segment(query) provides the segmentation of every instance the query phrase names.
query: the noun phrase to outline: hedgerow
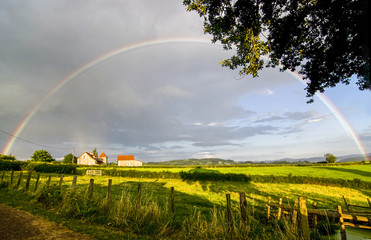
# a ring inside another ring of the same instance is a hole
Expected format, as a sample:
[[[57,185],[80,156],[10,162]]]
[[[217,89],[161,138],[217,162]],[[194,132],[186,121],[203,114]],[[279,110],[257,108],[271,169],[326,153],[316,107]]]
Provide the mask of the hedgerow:
[[[42,173],[49,173],[68,174],[76,174],[76,166],[71,164],[67,165],[62,164],[58,165],[41,163],[30,163],[24,167],[24,169],[30,171],[34,171]]]
[[[0,161],[0,170],[5,171],[19,171],[23,168],[22,167],[28,164],[27,162],[17,161]]]
[[[182,171],[178,173],[180,174],[179,175],[182,180],[189,180],[198,181],[202,180],[207,181],[225,181],[244,182],[250,182],[251,178],[244,174],[240,174],[226,173],[224,174],[217,171],[190,171],[186,172]]]
[[[112,176],[128,177],[137,178],[179,178],[179,173],[175,172],[165,171],[158,172],[152,171],[141,171],[131,170],[111,169],[103,169],[103,175]]]

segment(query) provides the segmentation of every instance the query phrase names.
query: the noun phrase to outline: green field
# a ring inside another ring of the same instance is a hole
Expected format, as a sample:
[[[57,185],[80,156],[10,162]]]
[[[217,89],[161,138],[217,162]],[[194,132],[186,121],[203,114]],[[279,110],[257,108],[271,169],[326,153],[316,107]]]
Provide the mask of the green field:
[[[36,173],[32,174],[29,191],[25,193],[27,172],[24,172],[18,191],[13,189],[18,180],[19,172],[15,172],[12,186],[2,184],[0,191],[0,202],[10,205],[19,207],[61,223],[77,231],[89,234],[97,239],[119,239],[123,238],[134,239],[171,239],[175,238],[184,239],[208,239],[212,236],[225,236],[225,222],[226,193],[231,195],[233,213],[239,215],[239,192],[246,193],[249,215],[258,222],[250,227],[250,239],[260,238],[291,239],[286,232],[282,233],[274,224],[269,227],[260,224],[265,221],[267,199],[271,197],[273,202],[278,202],[279,198],[283,198],[283,203],[291,205],[301,196],[306,197],[309,209],[315,202],[320,209],[334,209],[339,205],[345,208],[343,196],[352,204],[367,206],[367,198],[371,198],[371,189],[363,189],[305,184],[242,182],[214,181],[184,181],[180,179],[146,178],[137,178],[102,176],[91,176],[81,175],[77,177],[77,191],[82,196],[71,197],[68,201],[77,204],[78,199],[85,199],[90,179],[94,179],[93,203],[97,206],[79,205],[80,209],[68,210],[71,206],[60,203],[53,203],[40,208],[40,204],[36,200],[42,188],[46,184],[48,177],[52,176],[51,186],[59,186],[60,174],[41,174],[38,191],[33,192],[36,181]],[[234,173],[252,175],[289,175],[351,179],[360,179],[371,183],[371,165],[345,165],[343,166],[305,166],[263,167],[230,167],[204,168],[223,173]],[[108,213],[105,201],[107,194],[109,179],[112,179],[112,196],[115,207],[124,198],[123,204],[127,205],[128,209],[134,209],[138,190],[138,183],[140,183],[142,191],[143,216],[148,216],[142,225],[133,223],[132,217],[126,217],[124,223],[117,219],[117,213]],[[188,171],[195,167],[183,168],[140,167],[134,170],[141,171]],[[175,215],[172,223],[168,225],[170,210],[169,206],[171,187],[175,189]],[[73,179],[73,175],[65,175],[63,179],[62,188],[65,193],[70,192]],[[156,233],[149,232],[139,234],[135,227],[144,228],[145,224],[154,229],[158,229]],[[4,173],[3,183],[10,182],[10,171]],[[82,216],[70,218],[74,211],[80,211]],[[98,218],[99,212],[106,214],[103,219]],[[156,212],[156,216],[148,217],[149,212]],[[214,221],[216,215],[215,210],[221,215]],[[205,227],[202,232],[194,229]],[[195,211],[199,212],[201,217],[194,215]],[[157,219],[156,226],[153,221],[148,219]],[[194,236],[186,235],[190,230]],[[126,170],[133,168],[116,168]],[[89,227],[83,223],[89,222]],[[95,230],[100,228],[100,234]],[[269,229],[275,229],[272,234]],[[162,231],[164,235],[157,235]]]
[[[328,178],[338,178],[351,180],[355,178],[365,181],[371,182],[371,164],[353,165],[332,165],[328,165],[314,166],[313,165],[307,166],[306,165],[300,166],[292,166],[288,165],[282,166],[270,166],[268,165],[263,167],[247,166],[230,167],[216,166],[218,167],[201,166],[205,169],[210,169],[224,173],[231,173],[251,175],[279,175],[286,176],[290,174],[294,176],[304,176]],[[155,167],[146,166],[142,167],[137,167],[133,168],[127,167],[117,167],[114,169],[145,171],[156,171],[154,172],[166,171],[173,172],[188,171],[198,167],[163,167],[157,166]],[[89,169],[83,167],[80,169]],[[104,169],[111,169],[106,167]],[[95,167],[89,167],[90,169]]]

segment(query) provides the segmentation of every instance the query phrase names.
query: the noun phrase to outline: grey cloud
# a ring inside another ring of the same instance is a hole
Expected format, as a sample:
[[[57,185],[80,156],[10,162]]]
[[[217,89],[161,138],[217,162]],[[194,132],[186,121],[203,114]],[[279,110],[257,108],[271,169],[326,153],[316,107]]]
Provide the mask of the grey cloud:
[[[231,55],[219,45],[169,43],[132,50],[103,61],[72,79],[45,101],[21,133],[22,137],[39,143],[70,148],[75,147],[76,152],[86,151],[86,148],[97,147],[119,153],[131,151],[142,157],[167,158],[170,151],[174,158],[195,154],[206,147],[229,146],[239,146],[236,142],[260,135],[278,134],[287,126],[279,127],[272,124],[282,120],[298,121],[310,119],[315,114],[310,112],[289,112],[269,116],[253,122],[252,117],[258,117],[259,113],[243,107],[237,103],[247,94],[290,82],[285,75],[278,75],[272,70],[262,72],[260,81],[246,77],[238,81],[236,72],[221,67],[217,62]],[[194,37],[205,39],[210,37],[202,35],[202,19],[192,13],[187,13],[181,1],[78,1],[71,3],[56,1],[2,1],[0,11],[1,48],[0,71],[1,88],[7,91],[0,98],[2,128],[13,130],[26,114],[59,82],[75,71],[98,57],[134,43],[152,39]],[[16,153],[29,156],[38,147],[19,142],[11,149]],[[51,149],[59,157],[64,155],[65,150]],[[4,144],[8,138],[2,135],[0,141]],[[214,126],[206,126],[211,122],[219,123]],[[201,126],[193,126],[197,122],[205,123]]]
[[[276,115],[260,119],[259,119],[254,122],[258,123],[263,122],[268,122],[286,120],[293,121],[308,120],[312,119],[316,114],[316,113],[312,111],[309,111],[305,112],[284,112],[284,113],[280,115]]]

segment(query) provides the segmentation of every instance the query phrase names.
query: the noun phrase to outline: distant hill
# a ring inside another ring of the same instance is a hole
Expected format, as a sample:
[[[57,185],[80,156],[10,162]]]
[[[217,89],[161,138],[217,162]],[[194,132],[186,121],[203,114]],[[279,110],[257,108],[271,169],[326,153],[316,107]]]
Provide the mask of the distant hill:
[[[353,154],[355,155],[350,155],[342,156],[338,157],[338,161],[336,162],[348,162],[363,161],[365,160],[363,156],[364,155],[357,154]],[[371,153],[367,154],[368,158],[371,159],[371,154],[369,154]]]
[[[298,158],[286,158],[275,160],[270,160],[255,162],[257,161],[239,161],[237,162],[233,160],[228,160],[217,158],[190,159],[180,160],[174,160],[159,162],[148,162],[147,165],[176,165],[180,166],[189,165],[222,165],[245,164],[283,164],[306,163],[313,163],[325,161],[325,159],[322,155],[322,157]],[[337,156],[337,162],[347,162],[364,161],[363,155],[359,154],[352,154],[354,155]],[[371,160],[371,154],[368,154],[368,155]]]
[[[204,158],[202,159],[192,159],[178,160],[174,160],[159,162],[148,162],[147,165],[228,165],[237,164],[236,162],[232,160],[228,160],[217,158]]]

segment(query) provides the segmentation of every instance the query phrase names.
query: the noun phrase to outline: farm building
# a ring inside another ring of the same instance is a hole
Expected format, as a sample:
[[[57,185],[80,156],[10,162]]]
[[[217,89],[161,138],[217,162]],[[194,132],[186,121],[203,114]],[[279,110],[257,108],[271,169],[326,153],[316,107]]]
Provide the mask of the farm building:
[[[108,157],[104,154],[106,153],[102,152],[99,157],[93,155],[93,153],[84,152],[81,156],[77,158],[77,164],[80,165],[96,165],[107,164],[107,161]]]
[[[134,155],[118,155],[117,158],[117,165],[120,166],[142,166],[142,161],[136,160],[135,161]]]

